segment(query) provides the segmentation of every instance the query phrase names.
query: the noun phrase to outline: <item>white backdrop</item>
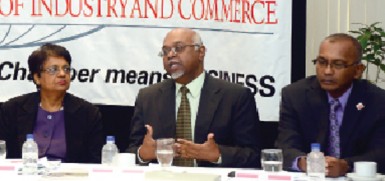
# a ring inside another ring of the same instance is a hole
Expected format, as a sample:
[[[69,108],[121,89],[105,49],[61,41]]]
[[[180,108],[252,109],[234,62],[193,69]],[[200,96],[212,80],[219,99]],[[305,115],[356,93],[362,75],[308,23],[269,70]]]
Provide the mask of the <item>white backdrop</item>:
[[[176,27],[187,27],[192,28],[199,32],[207,49],[205,64],[205,70],[215,77],[224,79],[248,87],[255,95],[261,120],[268,121],[278,121],[278,114],[281,88],[290,83],[291,67],[291,18],[292,0],[286,0],[101,0],[0,0],[0,85],[3,90],[0,95],[0,103],[24,93],[35,91],[35,86],[27,77],[28,72],[27,59],[30,53],[43,43],[52,42],[66,47],[72,55],[74,72],[72,72],[73,80],[69,92],[97,104],[133,106],[138,90],[166,78],[161,59],[157,55],[162,45],[163,39],[167,32]]]

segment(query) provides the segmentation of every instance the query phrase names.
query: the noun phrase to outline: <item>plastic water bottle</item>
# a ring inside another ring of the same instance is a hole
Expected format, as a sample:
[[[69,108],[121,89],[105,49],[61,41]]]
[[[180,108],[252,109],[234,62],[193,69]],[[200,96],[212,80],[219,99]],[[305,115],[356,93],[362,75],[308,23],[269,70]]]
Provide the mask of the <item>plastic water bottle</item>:
[[[318,143],[312,143],[311,146],[311,152],[308,154],[307,159],[307,176],[308,176],[310,180],[315,181],[321,180],[325,180],[325,159],[324,155],[320,150],[320,144]]]
[[[108,165],[112,165],[114,160],[114,158],[117,154],[118,153],[118,149],[116,145],[115,144],[115,140],[114,136],[107,136],[106,140],[106,144],[103,146],[102,151],[102,164]]]
[[[26,139],[22,147],[22,151],[23,169],[23,174],[28,175],[32,175],[37,174],[38,153],[38,147],[35,141],[34,142],[33,134],[27,134]]]

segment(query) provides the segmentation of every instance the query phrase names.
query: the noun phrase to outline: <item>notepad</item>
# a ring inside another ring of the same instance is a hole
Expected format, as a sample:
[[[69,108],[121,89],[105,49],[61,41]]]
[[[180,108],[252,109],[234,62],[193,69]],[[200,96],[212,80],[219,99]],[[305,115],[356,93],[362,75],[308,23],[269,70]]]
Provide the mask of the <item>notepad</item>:
[[[151,171],[145,173],[145,180],[148,181],[181,181],[179,180],[188,181],[203,181],[201,180],[208,181],[221,181],[221,175],[202,173],[194,173],[182,172],[162,171]]]

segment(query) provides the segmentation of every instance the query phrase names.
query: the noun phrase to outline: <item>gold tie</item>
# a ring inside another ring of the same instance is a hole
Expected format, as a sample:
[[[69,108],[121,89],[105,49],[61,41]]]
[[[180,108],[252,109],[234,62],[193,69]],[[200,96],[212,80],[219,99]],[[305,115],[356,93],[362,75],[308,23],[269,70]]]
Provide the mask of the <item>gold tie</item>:
[[[188,88],[187,88],[183,85],[180,89],[181,94],[182,94],[181,98],[181,102],[179,107],[178,109],[176,125],[176,138],[179,138],[192,141],[191,124],[191,117],[189,100],[187,98],[187,93],[189,92]],[[173,162],[174,166],[190,166],[190,167],[194,166],[194,162],[193,159],[189,159],[175,158]]]

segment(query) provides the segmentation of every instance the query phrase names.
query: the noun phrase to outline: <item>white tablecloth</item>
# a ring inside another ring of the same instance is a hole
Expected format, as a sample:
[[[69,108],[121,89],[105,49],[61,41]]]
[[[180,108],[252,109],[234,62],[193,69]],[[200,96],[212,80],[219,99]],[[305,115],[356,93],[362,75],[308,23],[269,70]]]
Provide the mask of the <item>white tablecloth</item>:
[[[102,180],[113,181],[117,180],[134,181],[149,181],[166,179],[164,180],[196,180],[195,177],[200,181],[204,178],[210,179],[217,174],[218,181],[251,181],[266,180],[271,181],[275,180],[284,181],[306,181],[308,180],[304,173],[288,172],[283,171],[281,172],[265,172],[261,170],[229,168],[213,168],[191,167],[171,167],[164,170],[157,165],[144,166],[120,167],[106,166],[99,164],[78,164],[62,163],[58,169],[52,171],[50,175],[43,175],[31,176],[19,175],[17,170],[22,166],[20,160],[2,160],[0,163],[0,174],[1,179],[6,178],[5,180],[32,180],[30,181],[39,180]],[[328,178],[325,180],[348,180],[344,177],[339,178]],[[235,177],[228,177],[228,173],[235,171]],[[176,175],[173,177],[166,177],[154,175],[154,174],[164,175]],[[12,166],[14,166],[15,170],[11,171]]]

